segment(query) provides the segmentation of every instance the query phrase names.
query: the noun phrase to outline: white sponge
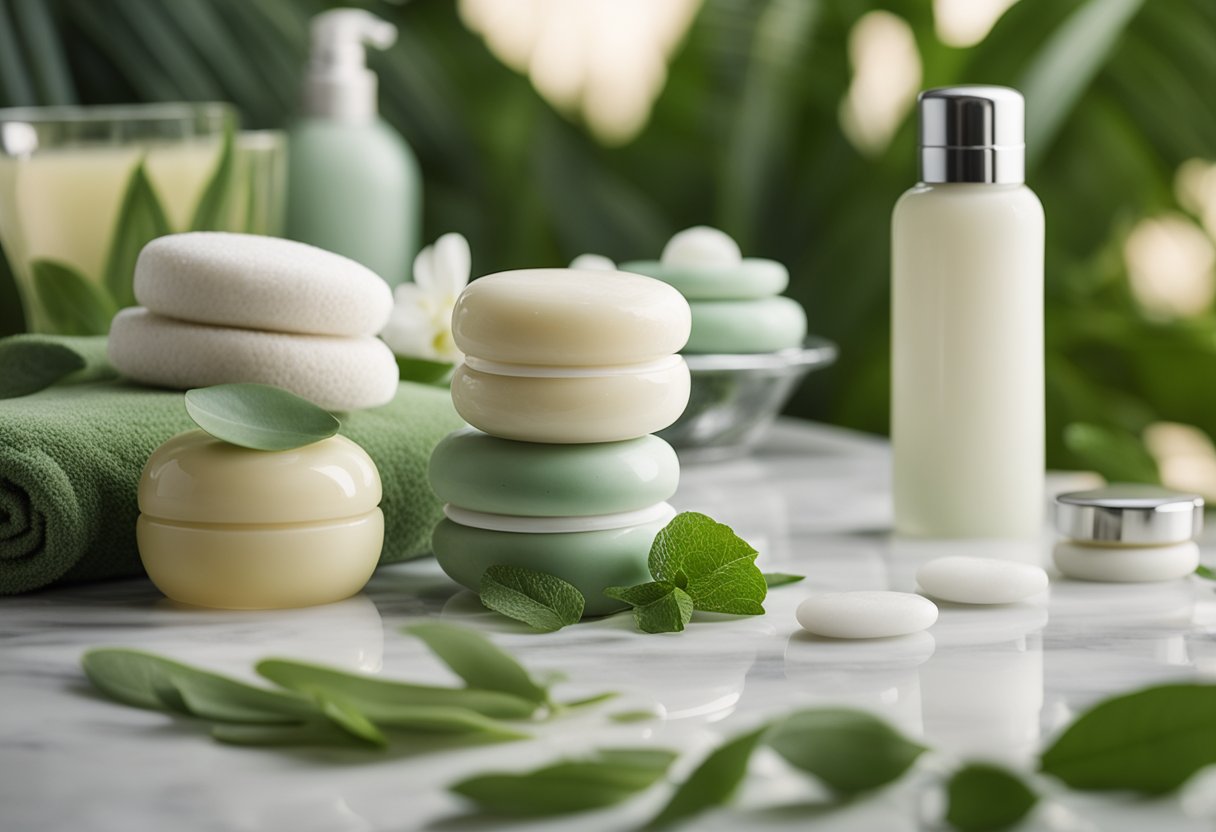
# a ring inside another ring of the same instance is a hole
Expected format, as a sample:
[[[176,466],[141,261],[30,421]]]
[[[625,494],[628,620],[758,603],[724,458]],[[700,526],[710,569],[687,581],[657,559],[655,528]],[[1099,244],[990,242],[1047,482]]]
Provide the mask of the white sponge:
[[[394,305],[390,288],[373,271],[346,257],[302,243],[263,236],[217,232],[192,232],[158,237],[141,249],[134,272],[134,294],[139,303],[158,314],[196,323],[293,333],[358,337],[376,335],[385,325]]]
[[[390,401],[396,393],[399,372],[392,351],[376,337],[351,338],[275,333],[195,324],[159,316],[139,306],[121,310],[112,322],[108,344],[109,361],[126,377],[150,385],[182,389],[226,383],[255,382],[278,386],[310,400],[324,408],[339,411],[376,407]]]

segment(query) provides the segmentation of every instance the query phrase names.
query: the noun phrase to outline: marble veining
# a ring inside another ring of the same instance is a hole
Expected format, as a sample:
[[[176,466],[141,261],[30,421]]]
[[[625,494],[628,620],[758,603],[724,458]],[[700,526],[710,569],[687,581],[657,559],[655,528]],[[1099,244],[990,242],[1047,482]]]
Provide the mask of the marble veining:
[[[888,458],[885,442],[836,429],[782,421],[755,457],[726,463],[686,467],[675,507],[699,510],[731,525],[760,549],[763,568],[807,574],[807,581],[771,592],[765,617],[711,621],[698,618],[683,635],[649,636],[635,632],[627,615],[591,622],[550,635],[535,635],[482,609],[474,596],[458,589],[428,560],[384,568],[361,595],[335,605],[283,612],[221,612],[176,608],[142,579],[70,588],[0,601],[0,831],[128,832],[453,830],[498,828],[470,816],[442,787],[463,775],[496,768],[518,769],[602,744],[651,744],[696,752],[773,714],[798,706],[843,703],[872,710],[941,751],[908,780],[872,799],[829,811],[807,806],[818,792],[768,754],[759,754],[738,806],[700,819],[697,829],[922,830],[935,794],[925,786],[954,759],[974,756],[1021,764],[1081,710],[1106,695],[1155,683],[1193,679],[1216,681],[1216,586],[1194,579],[1140,586],[1083,584],[1054,577],[1050,593],[1020,604],[982,609],[943,604],[939,622],[925,634],[872,642],[835,642],[801,632],[792,611],[809,592],[860,589],[913,590],[915,570],[924,560],[946,554],[997,553],[1047,565],[1051,536],[1034,545],[891,541]],[[246,678],[258,657],[288,656],[425,681],[452,681],[419,644],[398,632],[402,624],[427,616],[481,627],[535,670],[563,670],[571,678],[558,692],[571,697],[613,688],[625,696],[600,710],[542,726],[532,742],[435,750],[425,743],[395,746],[387,755],[354,751],[243,749],[213,743],[200,725],[114,704],[92,694],[78,668],[79,654],[92,645],[133,645]],[[1216,776],[1200,779],[1181,795],[1151,802],[1115,796],[1058,795],[1029,828],[1059,830],[1212,830],[1216,820]],[[658,789],[616,810],[508,828],[604,830],[636,826],[666,798]],[[605,713],[642,707],[659,708],[666,719],[644,723],[612,724]],[[1089,485],[1085,476],[1053,477],[1053,489]]]

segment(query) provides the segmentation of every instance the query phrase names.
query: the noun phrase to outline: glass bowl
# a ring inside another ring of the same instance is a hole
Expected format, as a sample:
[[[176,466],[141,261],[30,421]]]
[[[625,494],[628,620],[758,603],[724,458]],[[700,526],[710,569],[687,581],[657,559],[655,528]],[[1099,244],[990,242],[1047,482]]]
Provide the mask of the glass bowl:
[[[747,453],[761,438],[804,377],[812,370],[830,366],[837,358],[837,345],[822,338],[809,337],[801,347],[763,354],[700,354],[684,356],[691,373],[691,388],[689,404],[678,421],[658,434],[676,448],[683,461],[710,461],[735,457]]]

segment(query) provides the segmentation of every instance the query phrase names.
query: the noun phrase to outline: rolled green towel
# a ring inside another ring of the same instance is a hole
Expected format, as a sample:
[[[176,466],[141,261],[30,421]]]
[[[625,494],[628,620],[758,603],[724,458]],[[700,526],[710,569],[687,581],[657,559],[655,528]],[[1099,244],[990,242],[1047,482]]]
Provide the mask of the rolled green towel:
[[[137,484],[144,464],[151,452],[172,435],[195,426],[185,412],[182,393],[154,390],[118,382],[95,382],[51,387],[29,396],[0,400],[0,594],[21,593],[61,582],[142,575],[135,537]],[[441,506],[427,485],[426,472],[430,452],[444,435],[462,425],[445,389],[402,383],[394,400],[382,407],[343,416],[341,433],[362,446],[376,462],[382,479],[385,535],[381,564],[417,557],[429,551],[431,530],[441,516]]]

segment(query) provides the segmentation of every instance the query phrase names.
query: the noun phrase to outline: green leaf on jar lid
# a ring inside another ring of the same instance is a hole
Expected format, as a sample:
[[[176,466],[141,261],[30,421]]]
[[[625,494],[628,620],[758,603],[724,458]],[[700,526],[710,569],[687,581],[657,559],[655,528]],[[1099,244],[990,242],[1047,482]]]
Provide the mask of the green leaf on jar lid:
[[[186,411],[199,427],[219,440],[242,447],[265,451],[281,451],[309,445],[335,435],[340,427],[340,421],[324,409],[297,395],[270,385],[243,383],[192,389],[185,393]]]

